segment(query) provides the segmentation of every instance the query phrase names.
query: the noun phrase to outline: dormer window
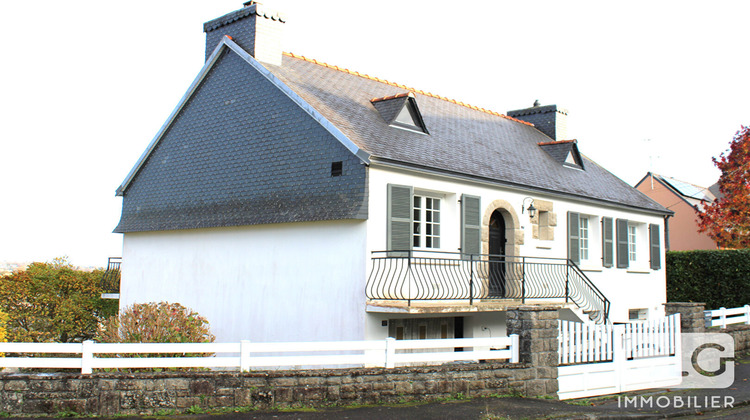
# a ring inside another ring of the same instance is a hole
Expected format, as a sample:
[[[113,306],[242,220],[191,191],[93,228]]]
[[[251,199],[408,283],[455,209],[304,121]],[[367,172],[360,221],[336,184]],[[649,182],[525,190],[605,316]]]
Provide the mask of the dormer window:
[[[581,156],[578,150],[576,140],[566,140],[564,141],[556,141],[541,143],[538,144],[541,148],[555,160],[564,166],[572,168],[585,170]]]
[[[373,99],[371,102],[378,111],[383,119],[391,126],[397,128],[424,133],[428,133],[417,104],[415,96],[412,92],[409,92],[386,97]]]
[[[564,165],[569,166],[575,167],[581,169],[583,165],[582,164],[580,156],[577,151],[578,150],[571,149],[568,154],[564,162]]]

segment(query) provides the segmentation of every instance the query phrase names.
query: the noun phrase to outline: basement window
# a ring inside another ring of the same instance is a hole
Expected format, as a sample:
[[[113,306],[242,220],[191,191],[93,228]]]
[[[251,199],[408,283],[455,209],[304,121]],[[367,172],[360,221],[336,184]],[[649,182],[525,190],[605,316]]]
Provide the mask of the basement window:
[[[331,167],[331,176],[334,177],[341,176],[343,173],[343,163],[342,161],[338,161],[336,162],[332,162]]]

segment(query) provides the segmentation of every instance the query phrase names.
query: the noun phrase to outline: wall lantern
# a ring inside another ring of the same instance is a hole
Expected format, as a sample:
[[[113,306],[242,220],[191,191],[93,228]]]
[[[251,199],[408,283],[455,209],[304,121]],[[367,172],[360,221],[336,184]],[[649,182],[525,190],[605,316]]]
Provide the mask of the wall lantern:
[[[525,210],[528,210],[530,219],[532,219],[535,217],[537,209],[534,207],[533,202],[534,204],[534,199],[530,197],[526,197],[523,201],[521,210],[522,214],[524,213],[524,209],[526,205],[527,200],[531,201],[530,202],[527,209]]]

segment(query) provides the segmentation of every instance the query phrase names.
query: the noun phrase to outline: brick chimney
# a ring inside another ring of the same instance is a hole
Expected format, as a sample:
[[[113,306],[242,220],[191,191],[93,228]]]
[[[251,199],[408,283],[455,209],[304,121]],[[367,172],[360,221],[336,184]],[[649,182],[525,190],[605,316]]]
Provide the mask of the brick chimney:
[[[539,130],[554,140],[567,140],[567,119],[568,111],[555,105],[540,106],[539,102],[535,101],[533,106],[529,108],[508,111],[507,115],[533,124]]]
[[[282,31],[285,20],[280,14],[266,9],[256,1],[248,1],[243,4],[243,8],[220,17],[204,23],[204,31],[206,35],[206,61],[224,35],[228,35],[241,47],[257,60],[263,62],[276,65],[281,65],[282,53]]]

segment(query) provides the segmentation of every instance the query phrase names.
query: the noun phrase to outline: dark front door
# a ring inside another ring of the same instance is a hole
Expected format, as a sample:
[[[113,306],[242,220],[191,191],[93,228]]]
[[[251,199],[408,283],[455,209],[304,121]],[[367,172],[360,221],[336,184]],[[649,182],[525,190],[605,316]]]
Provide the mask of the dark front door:
[[[504,297],[506,288],[505,257],[504,258],[506,240],[504,219],[502,215],[499,211],[495,210],[491,216],[489,226],[489,297],[500,298]]]

